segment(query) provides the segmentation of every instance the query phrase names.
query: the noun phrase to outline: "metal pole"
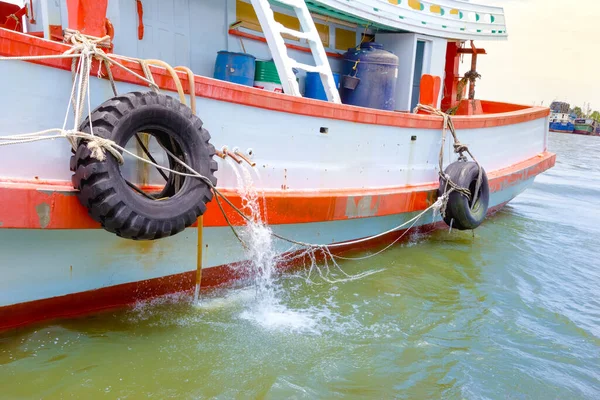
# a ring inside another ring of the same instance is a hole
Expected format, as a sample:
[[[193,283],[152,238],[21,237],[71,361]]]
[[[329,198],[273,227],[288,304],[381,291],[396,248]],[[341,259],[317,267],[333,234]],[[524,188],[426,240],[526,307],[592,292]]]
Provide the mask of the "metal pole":
[[[203,256],[203,216],[199,216],[197,220],[197,264],[195,285],[194,302],[197,303],[199,299],[201,283],[202,278]]]

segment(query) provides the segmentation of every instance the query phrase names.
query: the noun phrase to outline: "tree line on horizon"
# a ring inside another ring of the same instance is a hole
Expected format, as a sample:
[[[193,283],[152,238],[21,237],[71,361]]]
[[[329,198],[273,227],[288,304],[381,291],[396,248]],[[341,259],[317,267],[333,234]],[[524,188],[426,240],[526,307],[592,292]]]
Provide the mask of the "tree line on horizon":
[[[576,118],[589,118],[595,120],[596,122],[600,122],[600,112],[598,111],[591,111],[591,110],[588,105],[587,110],[585,110],[578,106],[576,106],[571,110],[571,114],[576,116]]]

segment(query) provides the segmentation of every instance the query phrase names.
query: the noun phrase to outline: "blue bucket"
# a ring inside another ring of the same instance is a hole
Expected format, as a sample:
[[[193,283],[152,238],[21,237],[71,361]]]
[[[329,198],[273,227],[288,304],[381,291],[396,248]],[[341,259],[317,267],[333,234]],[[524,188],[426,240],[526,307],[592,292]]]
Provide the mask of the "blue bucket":
[[[327,101],[327,97],[321,80],[320,74],[316,72],[307,72],[306,76],[305,85],[305,97],[310,98]],[[340,74],[333,74],[336,87],[339,91],[340,79]]]
[[[243,53],[237,53],[225,51],[219,51],[218,54],[215,65],[214,78],[247,86],[253,86],[254,82],[255,68],[255,57],[251,55]]]

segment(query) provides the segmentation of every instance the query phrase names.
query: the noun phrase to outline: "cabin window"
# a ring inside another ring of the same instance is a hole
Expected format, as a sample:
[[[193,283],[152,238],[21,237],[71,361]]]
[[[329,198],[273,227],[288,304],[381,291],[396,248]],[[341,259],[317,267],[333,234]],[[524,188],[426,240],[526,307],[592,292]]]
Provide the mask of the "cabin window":
[[[357,32],[341,28],[335,28],[335,49],[342,50],[346,51],[348,49],[356,46],[356,33]]]

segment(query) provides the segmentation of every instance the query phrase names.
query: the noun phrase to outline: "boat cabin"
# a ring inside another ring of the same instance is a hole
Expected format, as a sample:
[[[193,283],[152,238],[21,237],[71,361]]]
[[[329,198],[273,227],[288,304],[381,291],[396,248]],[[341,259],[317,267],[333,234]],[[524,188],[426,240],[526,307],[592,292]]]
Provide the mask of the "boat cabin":
[[[502,8],[473,4],[456,0],[357,0],[350,2],[343,0],[283,0],[271,3],[267,0],[101,0],[96,1],[72,0],[51,1],[41,0],[25,0],[16,5],[0,2],[0,21],[6,21],[3,27],[54,41],[62,41],[63,29],[70,28],[92,36],[110,35],[112,39],[111,51],[116,54],[143,59],[159,59],[173,65],[190,67],[194,74],[212,78],[218,75],[219,63],[218,54],[249,55],[253,61],[274,61],[272,66],[256,64],[255,75],[275,66],[274,85],[254,85],[268,90],[280,90],[293,95],[306,95],[335,102],[345,102],[334,93],[328,96],[332,82],[343,91],[352,85],[352,73],[368,64],[355,61],[348,49],[371,49],[370,43],[377,43],[380,49],[396,56],[397,60],[390,70],[382,72],[381,62],[376,73],[387,73],[387,84],[393,83],[393,90],[385,90],[383,96],[391,97],[384,109],[411,112],[419,102],[457,114],[472,114],[510,111],[496,103],[475,101],[476,61],[486,51],[473,45],[473,40],[501,40],[507,37]],[[472,58],[471,70],[463,77],[459,76],[459,59],[466,54]],[[318,43],[311,42],[311,34],[318,35]],[[352,67],[349,74],[345,70],[346,63]],[[320,95],[312,95],[315,86],[320,86],[316,90]],[[314,74],[323,79],[315,82]],[[353,105],[370,106],[359,102]]]

